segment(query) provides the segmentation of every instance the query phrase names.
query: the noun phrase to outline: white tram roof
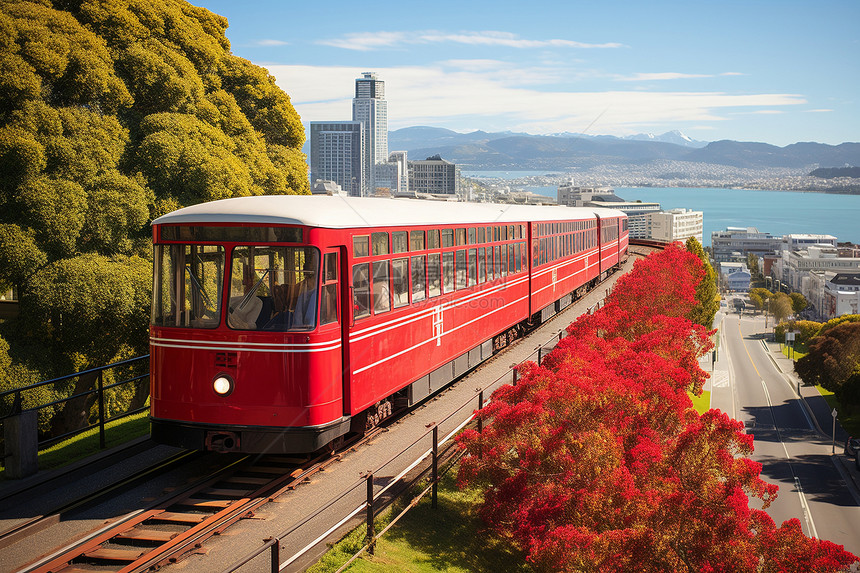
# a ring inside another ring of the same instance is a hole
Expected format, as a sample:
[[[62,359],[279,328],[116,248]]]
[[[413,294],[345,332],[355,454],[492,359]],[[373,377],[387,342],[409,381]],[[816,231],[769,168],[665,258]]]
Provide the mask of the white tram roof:
[[[250,223],[276,225],[297,225],[326,228],[348,228],[472,224],[496,224],[532,221],[570,220],[600,217],[626,217],[620,210],[600,208],[435,201],[414,199],[364,198],[339,196],[273,195],[234,198],[199,204],[180,209],[156,219],[152,224]]]

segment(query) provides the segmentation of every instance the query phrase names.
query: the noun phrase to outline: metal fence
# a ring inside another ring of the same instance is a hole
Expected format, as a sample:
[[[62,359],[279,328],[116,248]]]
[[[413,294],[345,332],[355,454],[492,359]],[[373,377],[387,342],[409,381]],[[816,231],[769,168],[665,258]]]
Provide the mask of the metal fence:
[[[489,395],[504,384],[517,384],[519,364],[515,364],[500,377],[481,388],[447,417],[436,423],[407,447],[352,484],[287,530],[266,540],[263,544],[229,566],[223,573],[233,573],[268,553],[269,569],[275,573],[288,567],[342,526],[363,514],[367,531],[364,547],[339,569],[344,569],[364,552],[372,553],[377,540],[426,495],[431,494],[431,503],[435,508],[438,483],[444,475],[454,467],[463,453],[453,440],[460,431],[474,421],[477,412],[489,403]],[[290,539],[291,535],[318,520],[333,524],[326,531],[281,563],[281,554],[284,543]],[[420,481],[427,478],[429,473],[429,484],[421,490],[383,530],[377,533],[374,529],[374,518],[387,509],[404,495],[412,491]],[[561,330],[545,343],[538,346],[522,362],[534,360],[539,364],[563,337],[565,332]],[[354,509],[344,515],[333,508],[345,500],[354,500]],[[412,460],[392,478],[381,480],[374,477],[394,473],[389,467],[405,464],[404,460]],[[440,428],[448,432],[440,439]],[[473,412],[463,419],[465,409]],[[478,432],[482,429],[478,419]]]
[[[0,423],[4,423],[11,418],[25,412],[36,411],[43,420],[37,443],[40,450],[77,435],[98,427],[100,449],[106,447],[105,426],[108,422],[121,419],[147,410],[149,390],[148,354],[0,393]],[[11,455],[5,440],[0,433],[1,452],[0,459],[4,460]],[[58,416],[63,416],[63,423],[60,427],[56,424]]]

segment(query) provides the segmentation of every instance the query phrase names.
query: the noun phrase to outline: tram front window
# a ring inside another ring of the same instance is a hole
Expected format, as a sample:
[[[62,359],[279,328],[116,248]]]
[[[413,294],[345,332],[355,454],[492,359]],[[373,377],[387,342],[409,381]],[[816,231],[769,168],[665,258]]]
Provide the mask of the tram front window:
[[[155,326],[194,328],[216,328],[220,322],[220,306],[225,260],[225,253],[223,247],[208,245],[194,245],[172,244],[170,245],[156,245],[154,255],[154,286],[151,321]]]
[[[285,331],[305,331],[314,329],[317,320],[319,255],[317,249],[304,247],[243,246],[234,248],[232,255],[232,267],[227,325],[231,328],[241,330]]]

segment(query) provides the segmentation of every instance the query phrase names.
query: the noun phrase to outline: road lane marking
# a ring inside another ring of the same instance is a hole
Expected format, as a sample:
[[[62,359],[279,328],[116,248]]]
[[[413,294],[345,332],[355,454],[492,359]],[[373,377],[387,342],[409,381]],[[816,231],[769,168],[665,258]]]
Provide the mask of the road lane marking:
[[[818,537],[811,511],[804,494],[801,482],[795,471],[789,454],[785,442],[782,438],[782,433],[776,423],[776,419],[774,415],[772,402],[765,381],[756,367],[742,333],[739,319],[738,326],[738,330],[742,344],[758,376],[768,404],[774,423],[774,429],[788,461],[789,468],[795,483],[795,487],[799,497],[804,519],[807,525],[807,529],[813,537]]]

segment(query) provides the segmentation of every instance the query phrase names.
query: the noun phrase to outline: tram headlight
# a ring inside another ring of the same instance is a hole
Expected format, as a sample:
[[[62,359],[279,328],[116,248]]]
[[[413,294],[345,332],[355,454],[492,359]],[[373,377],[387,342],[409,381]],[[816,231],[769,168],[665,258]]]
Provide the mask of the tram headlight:
[[[234,387],[234,383],[231,377],[225,374],[220,374],[213,380],[213,388],[216,393],[221,396],[227,396],[232,393]]]

